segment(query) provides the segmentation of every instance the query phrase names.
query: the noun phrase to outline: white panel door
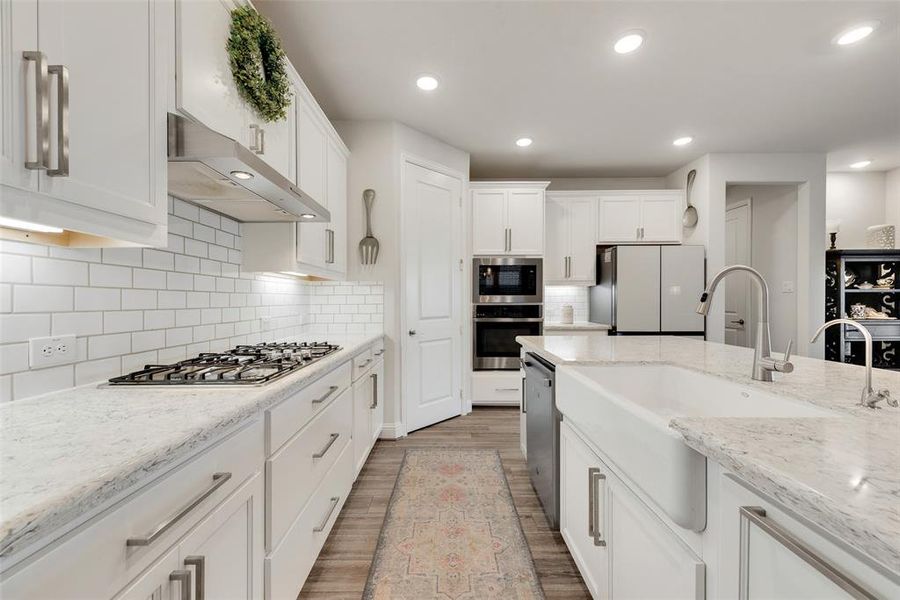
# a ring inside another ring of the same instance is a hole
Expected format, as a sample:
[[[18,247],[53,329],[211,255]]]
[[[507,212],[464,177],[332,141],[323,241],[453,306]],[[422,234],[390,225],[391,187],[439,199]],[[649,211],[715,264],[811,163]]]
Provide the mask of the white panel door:
[[[598,219],[598,242],[629,242],[638,241],[640,222],[640,202],[638,197],[633,195],[624,195],[622,196],[609,196],[601,197],[599,204]]]
[[[570,245],[569,235],[570,231],[570,222],[568,216],[568,200],[548,197],[545,204],[545,248],[543,266],[543,275],[545,283],[564,282],[567,278],[567,268]]]
[[[461,260],[461,182],[457,179],[408,162],[403,165],[402,182],[402,253],[404,257],[403,273],[405,294],[405,312],[403,321],[407,329],[402,349],[403,396],[405,400],[407,431],[412,431],[461,414]]]
[[[257,473],[199,524],[180,544],[179,559],[183,569],[191,570],[194,581],[202,581],[206,599],[251,600],[263,597],[263,521],[264,481],[261,473]],[[202,567],[196,564],[202,560]]]
[[[342,150],[333,139],[328,139],[326,163],[327,173],[327,194],[328,202],[327,207],[331,214],[331,221],[326,226],[327,232],[325,242],[329,245],[327,249],[329,262],[326,266],[330,269],[342,273],[346,273],[347,263],[347,159]]]
[[[725,344],[748,347],[752,344],[750,332],[753,331],[750,315],[750,279],[746,277],[732,277],[722,283],[725,287]],[[725,255],[725,266],[738,264],[751,265],[751,206],[748,202],[726,210]]]
[[[39,179],[38,171],[26,168],[24,163],[37,161],[38,134],[35,114],[36,104],[36,62],[23,59],[23,51],[38,52],[38,0],[0,0],[0,29],[3,39],[0,45],[0,143],[0,183],[22,189],[37,191]]]
[[[301,98],[298,104],[298,179],[300,188],[318,202],[328,209],[327,186],[327,135],[317,116],[309,105]],[[329,224],[321,223],[298,223],[298,261],[304,263],[320,267],[326,267],[326,230]]]
[[[705,596],[705,565],[615,476],[609,476],[607,480],[610,524],[611,584],[611,597],[617,600],[642,600],[653,599],[702,600]]]
[[[649,195],[641,197],[641,242],[680,242],[682,237],[682,226],[681,222],[682,202],[680,194],[671,193]]]
[[[621,332],[655,332],[660,330],[660,246],[622,246],[617,248],[616,315],[616,329]]]
[[[509,254],[520,255],[542,255],[544,250],[544,190],[510,190],[507,195],[507,226],[509,230]]]
[[[596,245],[597,201],[593,198],[585,199],[569,200],[568,205],[568,214],[570,225],[569,237],[570,241],[570,265],[569,280],[593,284],[595,280],[596,258]]]
[[[57,98],[62,82],[59,76],[50,76],[50,167],[59,168],[58,152],[61,143],[68,142],[68,175],[52,176],[46,170],[41,176],[41,191],[62,200],[156,224],[167,223],[166,154],[166,109],[167,71],[162,64],[167,54],[162,43],[156,44],[156,25],[162,26],[162,4],[149,0],[110,2],[102,0],[41,0],[40,4],[39,33],[41,48],[50,64],[62,65],[68,72],[68,128],[59,128]]]
[[[473,190],[471,194],[472,202],[472,217],[473,245],[472,254],[477,255],[494,255],[506,253],[506,227],[506,190]]]
[[[248,107],[239,94],[231,73],[230,61],[225,45],[230,30],[231,20],[230,11],[237,5],[229,0],[175,0],[177,48],[176,59],[176,102],[178,110],[212,129],[249,147],[251,134],[249,128],[251,118]],[[109,78],[110,83],[116,79]]]

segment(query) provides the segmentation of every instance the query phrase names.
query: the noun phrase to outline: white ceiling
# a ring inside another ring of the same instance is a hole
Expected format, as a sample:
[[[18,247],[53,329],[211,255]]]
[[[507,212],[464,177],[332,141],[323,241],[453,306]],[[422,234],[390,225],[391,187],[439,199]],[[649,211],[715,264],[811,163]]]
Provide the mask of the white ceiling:
[[[869,171],[900,167],[900,2],[760,2],[453,2],[418,2],[258,0],[254,4],[276,24],[288,54],[331,119],[391,119],[400,121],[471,153],[472,178],[662,175],[707,152],[829,152],[829,171],[863,158],[873,159]],[[848,48],[831,44],[833,37],[852,24],[875,19],[882,24],[869,39]],[[624,31],[637,28],[647,33],[645,45],[633,55],[615,55],[611,46]],[[442,83],[436,92],[422,93],[413,82],[422,73],[434,73]],[[672,139],[692,134],[695,143],[683,148],[672,147]],[[531,148],[518,149],[513,142],[524,134],[535,139]]]

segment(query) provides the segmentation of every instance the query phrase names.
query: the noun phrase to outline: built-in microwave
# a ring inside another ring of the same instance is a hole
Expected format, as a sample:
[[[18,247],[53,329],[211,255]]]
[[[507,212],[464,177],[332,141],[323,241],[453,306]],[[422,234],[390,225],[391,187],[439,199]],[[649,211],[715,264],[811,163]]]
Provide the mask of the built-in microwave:
[[[473,259],[473,304],[498,303],[543,303],[542,259],[538,258],[489,257]]]

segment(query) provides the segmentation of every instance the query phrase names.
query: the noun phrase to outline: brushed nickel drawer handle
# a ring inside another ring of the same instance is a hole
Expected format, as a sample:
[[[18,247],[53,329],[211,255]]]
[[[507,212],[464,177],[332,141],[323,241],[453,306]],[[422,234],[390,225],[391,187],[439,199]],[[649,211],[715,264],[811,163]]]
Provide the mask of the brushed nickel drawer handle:
[[[335,391],[339,389],[339,386],[333,385],[328,387],[328,391],[324,395],[319,398],[312,400],[312,404],[318,404],[323,402],[332,395]]]
[[[372,387],[373,391],[373,399],[372,403],[369,408],[373,410],[377,408],[378,404],[378,374],[373,372],[370,376],[373,381]]]
[[[36,161],[25,161],[25,168],[32,170],[48,169],[49,160],[49,100],[46,92],[49,84],[48,69],[46,58],[42,52],[36,51],[24,51],[22,55],[24,60],[35,62],[35,104],[36,108],[35,123],[37,135],[36,142]]]
[[[363,363],[359,365],[358,364],[358,368],[363,368],[365,367],[372,362],[374,361],[372,360],[374,359],[370,358]]]
[[[380,356],[384,354],[386,350],[382,349],[374,353],[374,356]]]
[[[520,388],[516,387],[499,387],[494,389],[497,392],[518,392]]]
[[[323,448],[318,452],[312,454],[312,459],[318,459],[324,457],[334,444],[341,435],[337,433],[331,433],[329,440]]]
[[[191,591],[191,572],[188,570],[176,570],[169,574],[169,581],[175,581],[180,583],[180,596],[181,600],[189,600]]]
[[[603,547],[606,546],[606,542],[603,538],[603,534],[600,527],[600,516],[599,488],[598,484],[601,480],[605,482],[606,476],[597,468],[592,467],[588,469],[589,481],[589,505],[588,509],[589,515],[588,534],[593,540],[595,546]]]
[[[330,500],[331,503],[330,508],[327,513],[323,520],[317,526],[313,528],[313,532],[317,533],[324,531],[330,519],[340,500],[340,497],[332,497]]]
[[[853,598],[865,600],[873,600],[877,598],[859,585],[792,534],[768,517],[764,508],[756,506],[741,506],[739,510],[741,521],[740,527],[739,598],[745,600],[749,597],[749,542],[750,524],[755,525],[792,553],[817,571]]]
[[[56,75],[58,88],[57,115],[57,168],[47,170],[47,175],[54,177],[69,177],[69,140],[70,136],[69,121],[69,80],[68,69],[63,65],[52,65],[47,68],[49,74]]]
[[[145,536],[126,539],[126,546],[148,546],[158,539],[188,514],[202,502],[216,491],[228,481],[233,475],[229,472],[219,472],[212,475],[213,483],[206,489],[193,498],[179,510],[159,524],[150,532]]]
[[[205,557],[201,555],[194,555],[188,556],[184,559],[184,563],[185,567],[194,566],[195,570],[194,600],[205,600]]]

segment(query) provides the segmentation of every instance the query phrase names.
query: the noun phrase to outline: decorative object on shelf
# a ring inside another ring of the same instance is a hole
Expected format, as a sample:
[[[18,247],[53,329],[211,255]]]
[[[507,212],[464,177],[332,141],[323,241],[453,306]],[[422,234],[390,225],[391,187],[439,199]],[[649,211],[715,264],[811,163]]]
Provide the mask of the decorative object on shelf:
[[[226,45],[230,60],[232,75],[238,90],[241,95],[266,122],[279,121],[286,117],[286,111],[291,102],[291,91],[290,84],[285,68],[286,58],[279,39],[271,24],[251,6],[247,5],[236,8],[231,11],[231,29]]]
[[[857,320],[864,319],[865,317],[867,306],[864,304],[858,303],[850,306],[850,318]]]
[[[856,287],[859,289],[866,290],[872,289],[874,287],[872,283],[867,282],[869,281],[864,281],[859,283]]]
[[[371,212],[374,202],[377,193],[372,189],[367,189],[363,191],[363,200],[366,212],[366,236],[360,241],[359,246],[360,261],[364,265],[372,265],[376,264],[379,251],[379,241],[372,235],[371,218]]]
[[[879,311],[874,308],[870,307],[865,307],[863,319],[880,319],[884,320],[897,319],[889,315],[882,311]]]
[[[563,305],[561,309],[561,315],[560,322],[563,324],[573,324],[574,320],[574,308],[570,305]]]
[[[683,226],[687,228],[692,228],[696,226],[698,222],[698,214],[696,208],[691,203],[690,199],[695,177],[697,173],[695,169],[691,169],[687,175],[686,192],[686,207],[683,214]]]
[[[895,226],[887,224],[882,224],[867,227],[866,242],[868,248],[889,250],[894,249],[895,241]]]
[[[836,249],[836,242],[837,234],[840,230],[840,220],[832,220],[826,222],[826,230],[829,235],[830,241],[830,249]]]
[[[894,287],[895,279],[895,275],[896,274],[892,273],[876,280],[876,288],[885,288],[890,289]]]
[[[857,278],[856,274],[851,271],[847,270],[844,276],[844,282],[845,288],[850,288],[855,282]]]

